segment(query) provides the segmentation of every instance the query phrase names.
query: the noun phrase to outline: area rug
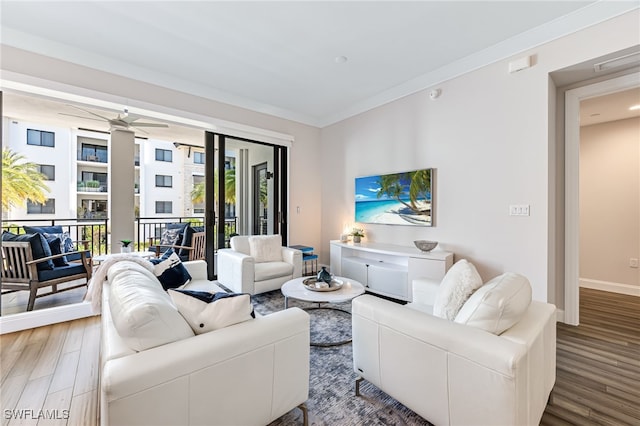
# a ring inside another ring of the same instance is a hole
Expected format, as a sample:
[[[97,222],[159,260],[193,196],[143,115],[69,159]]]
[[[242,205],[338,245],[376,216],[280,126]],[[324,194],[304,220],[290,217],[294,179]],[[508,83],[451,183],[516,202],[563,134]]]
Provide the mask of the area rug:
[[[353,370],[352,343],[339,346],[327,347],[310,346],[310,390],[307,404],[310,425],[352,426],[359,425],[431,425],[429,423],[391,397],[365,381],[361,384],[361,395],[357,398],[354,393],[356,376]],[[351,318],[349,314],[325,309],[309,310],[311,325],[311,341],[323,343],[347,340],[351,337]],[[255,310],[263,315],[284,309],[284,298],[280,290],[252,296]],[[270,426],[302,425],[301,410],[295,409],[270,424]],[[289,299],[289,307],[297,306],[303,308],[316,307],[316,304]],[[332,304],[331,306],[350,311],[351,303]]]

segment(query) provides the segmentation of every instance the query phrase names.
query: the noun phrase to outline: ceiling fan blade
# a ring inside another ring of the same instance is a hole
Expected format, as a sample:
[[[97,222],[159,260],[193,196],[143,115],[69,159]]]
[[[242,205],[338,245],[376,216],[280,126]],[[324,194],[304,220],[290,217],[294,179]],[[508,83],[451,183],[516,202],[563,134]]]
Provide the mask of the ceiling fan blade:
[[[71,104],[66,104],[69,106],[77,109],[82,111],[100,118],[107,121],[108,121],[112,120],[108,118],[95,113],[76,106]]]
[[[105,120],[90,117],[75,115],[76,114],[61,113],[57,113],[60,115],[70,116],[84,119],[88,120],[103,121]]]
[[[170,127],[166,124],[162,123],[143,123],[131,122],[129,125],[133,127],[164,127],[162,128]]]

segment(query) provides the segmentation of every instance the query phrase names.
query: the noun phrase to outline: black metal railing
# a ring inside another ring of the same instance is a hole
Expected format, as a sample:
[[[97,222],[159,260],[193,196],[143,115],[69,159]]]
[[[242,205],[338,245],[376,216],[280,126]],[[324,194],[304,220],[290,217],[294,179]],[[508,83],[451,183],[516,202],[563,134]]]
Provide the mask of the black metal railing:
[[[7,231],[17,234],[25,233],[23,226],[61,226],[63,232],[68,232],[71,239],[80,242],[80,249],[85,245],[95,255],[106,254],[119,251],[119,246],[110,241],[109,231],[109,217],[98,219],[22,219],[2,220],[2,231]],[[150,238],[157,242],[168,224],[189,222],[193,226],[204,226],[204,217],[148,217],[135,219],[135,234],[132,239],[134,250],[142,251],[147,250],[150,244]],[[237,217],[225,219],[224,227],[225,235],[225,247],[229,247],[229,238],[237,232]]]
[[[109,252],[107,233],[109,218],[102,219],[22,219],[2,220],[2,231],[8,231],[17,234],[21,234],[25,233],[23,226],[61,226],[63,232],[68,232],[71,240],[79,242],[78,248],[82,248],[87,247],[93,255],[105,254]]]

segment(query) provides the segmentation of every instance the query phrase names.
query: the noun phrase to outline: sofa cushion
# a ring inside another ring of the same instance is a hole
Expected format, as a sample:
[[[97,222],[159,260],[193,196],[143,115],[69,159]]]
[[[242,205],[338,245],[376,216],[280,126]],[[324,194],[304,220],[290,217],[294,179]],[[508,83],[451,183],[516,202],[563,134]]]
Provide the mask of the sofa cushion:
[[[219,329],[254,318],[253,308],[249,294],[229,293],[222,292],[212,293],[199,291],[170,289],[168,292],[180,312],[196,334],[200,334]]]
[[[42,258],[52,256],[51,250],[43,234],[39,233],[33,233],[17,235],[7,231],[2,233],[2,241],[29,242],[30,244],[33,260],[41,259]],[[54,263],[50,259],[46,261],[40,262],[36,264],[38,272],[54,269]]]
[[[56,237],[60,238],[61,252],[64,253],[74,251],[74,245],[69,233],[63,230],[62,226],[26,226],[22,226],[26,233],[41,233],[45,238]]]
[[[282,261],[282,240],[280,235],[262,235],[260,236],[252,236],[248,238],[250,250],[250,254],[254,259],[255,263],[270,262]]]
[[[469,298],[455,318],[455,322],[479,328],[498,335],[510,328],[522,318],[531,303],[531,287],[527,278],[521,275],[513,273],[505,273],[491,280],[481,287]]]
[[[482,280],[474,265],[465,259],[461,259],[452,266],[447,272],[440,285],[436,294],[433,306],[433,315],[450,320],[454,319],[463,305],[475,290],[482,285]]]
[[[268,280],[273,278],[277,278],[293,274],[294,267],[290,264],[285,262],[279,261],[280,262],[275,262],[255,263],[255,274],[254,278],[256,282]]]
[[[125,343],[132,349],[136,351],[141,351],[194,336],[192,329],[180,314],[167,293],[153,274],[142,266],[136,263],[127,261],[120,261],[111,266],[108,273],[109,289],[109,307],[114,326]]]
[[[174,251],[173,249],[170,249],[165,252],[161,258],[149,260],[154,264],[154,273],[162,285],[165,290],[182,286],[191,280],[191,276],[182,263],[180,258]]]

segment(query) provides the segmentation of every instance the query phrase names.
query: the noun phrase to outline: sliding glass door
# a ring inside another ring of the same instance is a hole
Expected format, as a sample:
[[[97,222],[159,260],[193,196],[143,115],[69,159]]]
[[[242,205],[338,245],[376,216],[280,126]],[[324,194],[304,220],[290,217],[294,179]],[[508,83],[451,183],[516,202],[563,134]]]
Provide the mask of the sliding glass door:
[[[216,133],[206,132],[205,139],[205,177],[207,192],[205,203],[205,219],[207,234],[207,254],[209,279],[213,279],[217,276],[216,265],[216,253],[219,248],[229,247],[229,240],[234,235],[249,235],[282,234],[283,244],[287,244],[287,214],[286,210],[287,186],[287,148],[242,138]]]

